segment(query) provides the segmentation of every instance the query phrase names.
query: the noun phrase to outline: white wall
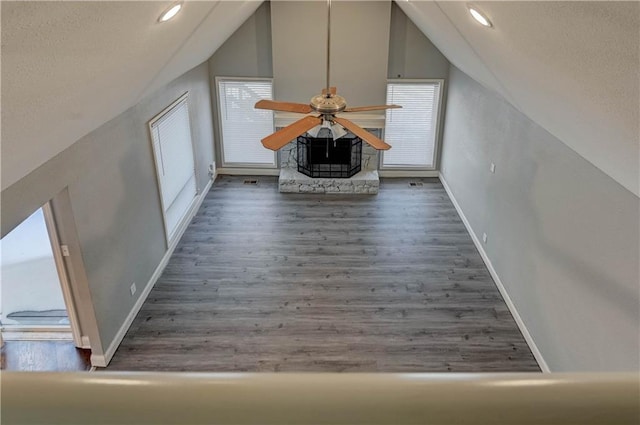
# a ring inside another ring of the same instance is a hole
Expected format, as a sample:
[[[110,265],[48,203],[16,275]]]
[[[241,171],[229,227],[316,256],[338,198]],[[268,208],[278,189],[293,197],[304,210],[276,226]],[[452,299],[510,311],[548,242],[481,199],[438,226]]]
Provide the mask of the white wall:
[[[15,323],[10,319],[6,319],[9,314],[22,311],[66,310],[55,262],[42,209],[39,209],[0,241],[1,265],[0,288],[0,319],[3,324]]]
[[[538,348],[552,371],[599,371],[640,370],[640,357],[639,199],[633,194],[492,92],[484,88],[455,67],[451,67],[441,166],[441,172],[477,236],[487,233],[488,240],[484,248]],[[489,172],[491,162],[496,164],[495,175]]]

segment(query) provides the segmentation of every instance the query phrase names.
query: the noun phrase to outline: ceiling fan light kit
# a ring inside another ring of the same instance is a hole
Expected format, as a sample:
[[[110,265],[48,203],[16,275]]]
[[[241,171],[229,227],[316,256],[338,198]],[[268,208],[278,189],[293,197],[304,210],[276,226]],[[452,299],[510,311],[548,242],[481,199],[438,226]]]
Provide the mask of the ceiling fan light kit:
[[[332,136],[333,140],[337,140],[343,137],[349,133],[341,126],[337,124],[333,124],[329,121],[325,120],[322,124],[315,127],[307,131],[307,132],[311,137],[316,138],[320,132],[322,128],[328,128]]]
[[[308,114],[315,112],[320,114],[316,116],[309,115],[278,131],[262,139],[262,143],[266,148],[276,151],[283,147],[299,136],[308,133],[317,135],[322,127],[330,128],[334,140],[341,138],[349,131],[373,147],[378,150],[389,150],[391,146],[346,118],[336,117],[336,114],[354,112],[377,111],[402,107],[397,105],[382,105],[348,108],[346,100],[342,96],[338,95],[336,87],[330,87],[330,52],[331,0],[327,0],[327,45],[326,88],[318,95],[313,97],[308,104],[262,100],[255,103],[255,108],[275,111]]]

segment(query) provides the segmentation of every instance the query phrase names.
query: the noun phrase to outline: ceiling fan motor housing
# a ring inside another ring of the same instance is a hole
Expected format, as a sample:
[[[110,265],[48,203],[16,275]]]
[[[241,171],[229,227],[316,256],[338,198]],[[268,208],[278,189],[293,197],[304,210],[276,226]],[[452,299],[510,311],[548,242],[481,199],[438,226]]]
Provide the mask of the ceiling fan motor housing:
[[[332,95],[328,96],[324,95],[317,95],[311,99],[310,106],[316,111],[323,114],[328,114],[332,115],[343,111],[346,107],[346,103],[345,99],[341,96],[337,95]]]

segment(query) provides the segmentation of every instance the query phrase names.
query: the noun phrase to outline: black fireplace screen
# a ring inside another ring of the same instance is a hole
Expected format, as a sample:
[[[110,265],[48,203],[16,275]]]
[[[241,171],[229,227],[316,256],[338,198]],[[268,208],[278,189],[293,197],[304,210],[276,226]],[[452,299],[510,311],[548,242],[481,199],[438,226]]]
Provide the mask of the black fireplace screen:
[[[348,135],[336,140],[331,138],[321,137],[317,138],[302,136],[297,137],[297,155],[298,171],[308,176],[316,178],[349,178],[361,171],[362,149],[362,140],[358,137],[349,133]]]

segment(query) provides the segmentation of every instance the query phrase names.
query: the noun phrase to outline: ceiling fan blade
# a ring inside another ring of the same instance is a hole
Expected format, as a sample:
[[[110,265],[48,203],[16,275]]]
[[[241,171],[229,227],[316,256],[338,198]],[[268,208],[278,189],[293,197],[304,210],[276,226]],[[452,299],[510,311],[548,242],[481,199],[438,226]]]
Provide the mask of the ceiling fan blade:
[[[264,99],[259,101],[255,104],[255,108],[260,109],[264,109],[277,111],[288,112],[302,113],[304,114],[312,112],[313,110],[310,105],[303,104],[297,103],[285,102],[273,101]]]
[[[262,139],[262,143],[264,147],[275,151],[281,148],[299,136],[303,134],[312,128],[322,123],[323,120],[319,117],[311,116],[307,116],[290,125]]]
[[[336,95],[337,91],[337,88],[335,87],[329,87],[329,93],[332,95]],[[327,94],[327,90],[328,89],[324,88],[322,90],[322,95],[326,95]]]
[[[389,109],[402,108],[402,106],[398,105],[379,105],[375,106],[367,106],[350,108],[346,108],[343,112],[358,112],[369,111],[384,110]]]
[[[333,120],[347,129],[367,143],[373,147],[378,150],[387,150],[392,147],[374,135],[352,122],[344,118],[334,117]]]

